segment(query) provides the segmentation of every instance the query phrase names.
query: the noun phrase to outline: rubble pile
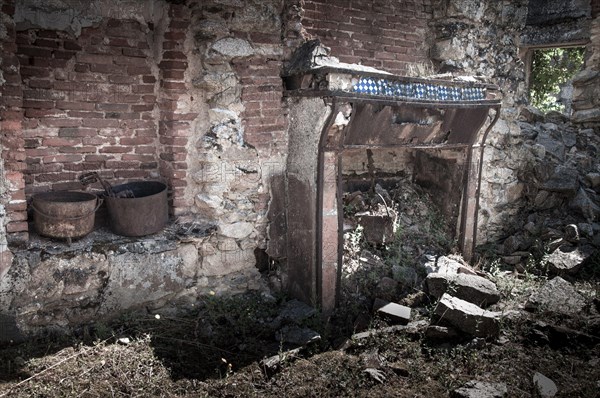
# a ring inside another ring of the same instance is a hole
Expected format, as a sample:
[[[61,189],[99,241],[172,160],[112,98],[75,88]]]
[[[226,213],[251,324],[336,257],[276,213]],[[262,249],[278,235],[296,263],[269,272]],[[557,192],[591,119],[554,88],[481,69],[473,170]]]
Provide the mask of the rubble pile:
[[[355,328],[368,325],[365,319],[376,313],[389,322],[412,325],[417,322],[428,340],[435,342],[461,341],[480,338],[494,340],[500,338],[503,319],[529,319],[531,313],[565,317],[596,316],[590,305],[594,292],[584,297],[574,283],[579,275],[596,257],[600,230],[596,212],[598,188],[591,182],[598,169],[587,152],[585,157],[577,155],[579,150],[596,151],[596,138],[576,130],[565,121],[560,125],[546,120],[532,123],[522,122],[525,131],[531,126],[526,148],[537,156],[521,177],[529,184],[526,199],[530,205],[526,207],[522,228],[491,247],[485,247],[496,257],[488,257],[473,268],[454,252],[449,220],[444,221],[428,194],[420,187],[405,180],[389,191],[376,184],[371,192],[355,192],[345,195],[344,256],[341,290],[342,308],[348,303],[361,310],[354,324]],[[527,274],[539,276],[524,288],[522,297],[506,289],[506,278],[521,285]],[[586,206],[593,212],[576,211],[583,195],[590,200]],[[556,137],[561,137],[564,148],[558,146]],[[504,278],[501,290],[495,283]]]
[[[515,267],[517,271],[524,272],[532,262],[542,262],[552,273],[562,275],[576,273],[584,261],[595,253],[600,245],[600,162],[597,155],[600,148],[600,133],[597,128],[584,128],[573,124],[561,114],[553,113],[544,116],[531,107],[522,111],[521,132],[524,139],[523,147],[526,151],[525,166],[520,172],[519,178],[523,191],[521,212],[513,221],[511,233],[485,248],[485,250],[492,248],[495,255],[501,256],[504,263]]]
[[[366,309],[370,309],[374,301],[374,292],[380,298],[389,300],[399,294],[404,297],[419,291],[426,273],[422,264],[427,255],[432,256],[450,253],[453,249],[453,235],[447,222],[441,214],[425,190],[405,179],[389,190],[384,189],[378,184],[374,186],[373,192],[355,191],[344,196],[344,258],[342,269],[341,300],[360,304]]]

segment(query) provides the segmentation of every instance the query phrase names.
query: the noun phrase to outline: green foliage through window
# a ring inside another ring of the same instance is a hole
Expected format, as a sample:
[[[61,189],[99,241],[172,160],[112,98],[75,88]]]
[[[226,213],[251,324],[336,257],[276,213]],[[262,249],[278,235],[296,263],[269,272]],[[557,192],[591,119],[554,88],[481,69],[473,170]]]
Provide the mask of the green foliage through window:
[[[581,47],[575,47],[571,48],[554,48],[534,50],[532,64],[530,83],[530,103],[545,113],[552,110],[564,112],[565,106],[557,101],[561,86],[571,79],[578,72],[582,69],[585,48]]]

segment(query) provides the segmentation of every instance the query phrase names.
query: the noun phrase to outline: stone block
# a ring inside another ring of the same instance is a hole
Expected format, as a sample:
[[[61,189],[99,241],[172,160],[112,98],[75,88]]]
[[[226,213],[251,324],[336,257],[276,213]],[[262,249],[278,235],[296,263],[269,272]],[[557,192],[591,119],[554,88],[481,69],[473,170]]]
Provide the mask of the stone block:
[[[378,309],[377,312],[381,315],[401,324],[406,324],[410,321],[411,315],[411,308],[394,303],[387,303]]]
[[[500,313],[487,311],[473,304],[445,293],[438,302],[434,311],[439,320],[447,322],[462,331],[476,337],[485,337],[483,338],[498,337],[500,330]]]
[[[555,383],[550,379],[544,375],[538,372],[535,372],[533,378],[533,383],[538,393],[541,398],[549,398],[554,397],[558,393],[558,389]]]
[[[367,242],[377,244],[393,242],[395,237],[393,228],[394,222],[394,216],[380,215],[356,214],[359,216],[359,222],[363,229],[363,233]]]
[[[585,301],[584,297],[580,295],[570,283],[558,276],[547,282],[540,290],[530,296],[525,306],[526,309],[544,312],[548,312],[566,315],[573,315],[582,311],[585,305]]]
[[[500,295],[494,283],[480,276],[461,273],[454,275],[432,273],[427,276],[426,280],[426,284],[429,294],[437,298],[439,298],[448,291],[458,298],[480,306],[487,306],[495,303],[500,300]]]
[[[506,384],[502,383],[493,383],[471,380],[465,386],[453,391],[450,396],[453,398],[502,398],[507,396],[508,392]]]
[[[587,251],[584,249],[576,249],[568,251],[563,247],[559,247],[558,249],[543,258],[548,264],[549,271],[555,274],[561,275],[570,274],[576,274],[580,269],[584,261],[591,255],[591,251]]]

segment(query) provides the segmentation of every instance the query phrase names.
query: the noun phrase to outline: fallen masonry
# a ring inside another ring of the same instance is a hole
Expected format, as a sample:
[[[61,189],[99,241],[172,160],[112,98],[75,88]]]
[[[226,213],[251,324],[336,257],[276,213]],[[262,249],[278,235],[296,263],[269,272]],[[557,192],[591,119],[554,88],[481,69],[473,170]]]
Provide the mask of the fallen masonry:
[[[427,276],[425,281],[427,290],[429,294],[439,299],[446,291],[455,297],[472,303],[484,307],[497,303],[500,299],[500,295],[494,283],[482,277],[476,275],[462,274],[447,274],[432,273]]]
[[[500,325],[501,313],[488,311],[482,309],[476,305],[444,293],[435,307],[434,312],[439,321],[447,322],[458,329],[475,337],[494,338],[498,336],[500,332]]]

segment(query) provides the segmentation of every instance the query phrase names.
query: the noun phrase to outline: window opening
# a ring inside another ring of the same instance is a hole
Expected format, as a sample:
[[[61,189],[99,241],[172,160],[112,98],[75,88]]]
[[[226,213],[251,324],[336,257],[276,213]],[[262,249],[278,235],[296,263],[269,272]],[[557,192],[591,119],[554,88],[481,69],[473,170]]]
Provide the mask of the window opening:
[[[585,47],[557,47],[555,48],[534,49],[532,54],[529,90],[529,95],[530,103],[543,112],[556,111],[569,115],[571,114],[572,92],[572,77],[583,68]]]

